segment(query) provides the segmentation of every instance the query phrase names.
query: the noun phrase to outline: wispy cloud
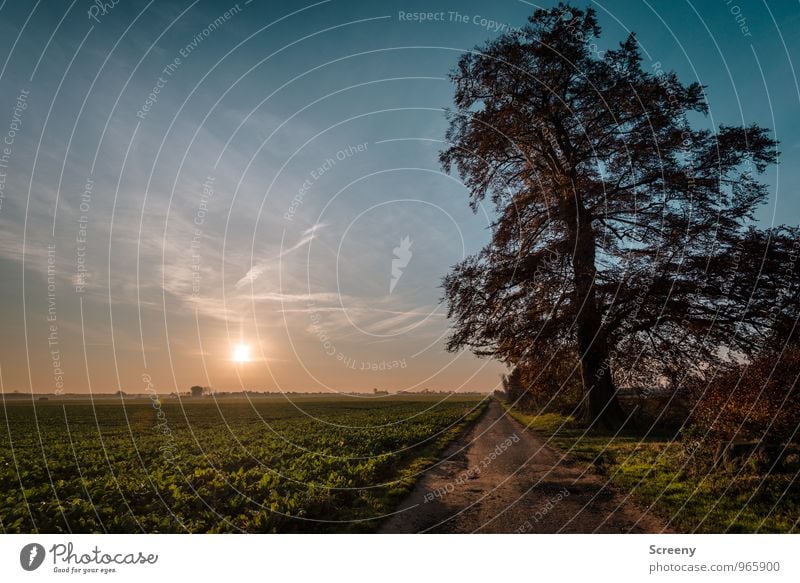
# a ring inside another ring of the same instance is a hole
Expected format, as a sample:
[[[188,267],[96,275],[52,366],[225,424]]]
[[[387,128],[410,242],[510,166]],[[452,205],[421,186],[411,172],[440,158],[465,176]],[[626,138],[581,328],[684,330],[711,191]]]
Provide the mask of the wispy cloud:
[[[287,248],[282,249],[275,255],[266,260],[261,261],[258,265],[251,267],[248,271],[235,285],[236,289],[241,289],[255,281],[271,268],[275,266],[277,261],[295,251],[303,248],[310,244],[316,237],[317,233],[326,226],[324,223],[319,223],[303,231],[299,241]]]

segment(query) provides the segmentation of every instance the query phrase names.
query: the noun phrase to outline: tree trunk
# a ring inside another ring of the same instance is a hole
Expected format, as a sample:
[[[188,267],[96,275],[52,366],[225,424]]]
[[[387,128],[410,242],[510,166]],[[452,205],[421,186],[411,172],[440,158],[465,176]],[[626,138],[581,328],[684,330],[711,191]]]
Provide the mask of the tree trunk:
[[[577,342],[580,360],[584,395],[583,409],[585,421],[589,422],[602,429],[615,430],[621,427],[626,418],[617,398],[610,366],[610,358],[608,345],[601,329],[601,316],[599,311],[594,283],[596,272],[596,259],[595,238],[590,218],[577,196],[572,196],[567,210],[572,215],[568,221],[574,245],[573,263],[575,284]]]
[[[581,369],[584,392],[583,415],[585,421],[601,429],[614,430],[619,429],[625,421],[626,416],[620,405],[616,395],[616,390],[610,368],[608,350],[603,341],[599,339],[591,340],[594,336],[591,325],[587,325],[579,318],[578,327],[578,335],[584,339],[579,341],[579,348],[581,355]]]

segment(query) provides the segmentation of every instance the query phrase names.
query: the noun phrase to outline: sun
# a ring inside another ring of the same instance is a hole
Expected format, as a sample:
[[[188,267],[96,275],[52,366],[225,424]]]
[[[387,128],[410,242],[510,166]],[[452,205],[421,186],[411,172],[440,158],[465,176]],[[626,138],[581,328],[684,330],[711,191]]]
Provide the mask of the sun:
[[[245,363],[251,361],[250,352],[250,347],[245,344],[238,344],[233,348],[232,353],[232,360],[237,363]]]

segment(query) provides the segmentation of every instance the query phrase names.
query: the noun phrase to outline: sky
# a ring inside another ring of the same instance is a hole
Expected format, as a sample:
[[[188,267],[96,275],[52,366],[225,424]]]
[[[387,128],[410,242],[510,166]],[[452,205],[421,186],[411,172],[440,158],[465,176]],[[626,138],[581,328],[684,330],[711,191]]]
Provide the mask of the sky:
[[[194,384],[230,391],[494,390],[505,367],[493,361],[443,350],[448,327],[440,282],[450,267],[488,242],[492,208],[469,210],[466,188],[438,165],[453,88],[447,77],[461,53],[523,23],[538,4],[513,0],[492,2],[240,1],[182,1],[25,1],[0,1],[0,374],[3,392],[140,393],[154,384],[159,392],[185,391]],[[634,1],[594,2],[603,31],[597,50],[614,47],[630,30],[637,32],[645,68],[675,69],[683,81],[705,84],[710,116],[697,122],[711,126],[755,123],[771,128],[781,144],[780,162],[764,175],[772,195],[757,217],[762,226],[799,222],[800,206],[795,190],[800,176],[800,92],[794,64],[800,54],[800,3],[709,0],[700,2]]]

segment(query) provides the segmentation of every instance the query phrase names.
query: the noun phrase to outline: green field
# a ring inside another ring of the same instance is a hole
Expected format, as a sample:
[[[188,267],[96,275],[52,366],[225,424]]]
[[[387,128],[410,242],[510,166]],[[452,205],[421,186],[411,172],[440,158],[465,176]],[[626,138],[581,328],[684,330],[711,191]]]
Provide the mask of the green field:
[[[155,408],[148,399],[117,401],[73,401],[5,402],[0,441],[0,526],[5,533],[48,532],[369,532],[378,527],[381,517],[394,509],[422,471],[435,461],[440,452],[486,405],[476,396],[408,396],[380,398],[302,398],[289,402],[281,398],[168,401]]]
[[[572,418],[556,413],[529,415],[508,407],[510,415],[549,438],[550,443],[568,454],[570,458],[589,466],[607,478],[619,492],[658,515],[669,530],[682,533],[780,533],[797,532],[800,527],[800,489],[797,485],[798,471],[794,468],[787,472],[766,474],[748,470],[710,470],[700,451],[691,456],[686,450],[691,446],[672,435],[610,435],[599,432],[588,432]]]

